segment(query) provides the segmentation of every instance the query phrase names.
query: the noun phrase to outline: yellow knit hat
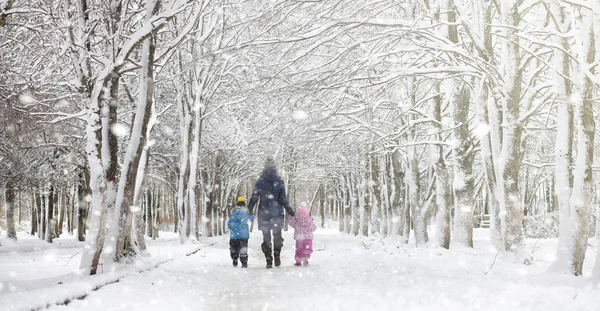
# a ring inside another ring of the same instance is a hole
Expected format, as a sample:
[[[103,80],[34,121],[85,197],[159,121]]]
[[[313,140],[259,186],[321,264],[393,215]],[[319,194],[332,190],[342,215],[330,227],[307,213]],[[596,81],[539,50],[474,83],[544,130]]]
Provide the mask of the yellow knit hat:
[[[237,198],[237,201],[236,206],[245,206],[246,204],[244,197],[241,197],[241,196]]]

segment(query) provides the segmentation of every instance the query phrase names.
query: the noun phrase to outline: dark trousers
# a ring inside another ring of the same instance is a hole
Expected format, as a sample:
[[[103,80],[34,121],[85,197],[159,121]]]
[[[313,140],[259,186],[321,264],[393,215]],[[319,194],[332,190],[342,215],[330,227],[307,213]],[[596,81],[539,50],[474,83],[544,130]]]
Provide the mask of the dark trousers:
[[[230,248],[230,252],[231,258],[237,261],[238,257],[243,265],[247,264],[248,256],[247,249],[248,251],[248,239],[231,239],[229,242]]]
[[[283,238],[281,229],[273,229],[273,234],[272,232],[273,238],[273,250],[275,258],[280,256],[281,248],[282,248],[284,239]],[[271,230],[267,229],[263,229],[262,231],[263,237],[263,243],[264,245],[269,247],[270,248],[271,242]],[[271,255],[266,252],[263,246],[263,251],[268,259]],[[269,250],[268,252],[270,253],[270,249]]]

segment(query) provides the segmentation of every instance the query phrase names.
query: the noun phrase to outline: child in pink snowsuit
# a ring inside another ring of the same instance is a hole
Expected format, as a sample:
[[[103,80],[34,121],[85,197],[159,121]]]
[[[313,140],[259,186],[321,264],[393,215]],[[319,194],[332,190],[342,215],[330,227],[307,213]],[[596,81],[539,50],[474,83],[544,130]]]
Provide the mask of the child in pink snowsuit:
[[[307,267],[312,251],[312,247],[313,233],[316,229],[313,219],[309,216],[307,204],[303,201],[297,209],[295,217],[287,216],[288,224],[295,229],[294,238],[296,240],[295,265],[298,266],[302,265]]]

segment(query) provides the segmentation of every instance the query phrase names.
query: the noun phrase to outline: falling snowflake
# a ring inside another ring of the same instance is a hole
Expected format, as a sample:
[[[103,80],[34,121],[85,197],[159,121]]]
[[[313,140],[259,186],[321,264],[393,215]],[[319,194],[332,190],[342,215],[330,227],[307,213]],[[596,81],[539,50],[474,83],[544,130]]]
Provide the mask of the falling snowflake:
[[[28,94],[22,94],[19,96],[19,100],[23,105],[31,104],[35,103],[36,100],[30,95]]]
[[[120,123],[115,123],[115,124],[111,126],[111,132],[116,136],[122,137],[127,135],[127,127],[124,125]]]
[[[490,130],[490,126],[488,124],[484,123],[480,123],[475,129],[474,132],[475,136],[481,139],[482,138],[489,134]]]
[[[299,110],[295,111],[294,111],[292,115],[293,118],[298,120],[307,118],[308,114],[305,111]]]

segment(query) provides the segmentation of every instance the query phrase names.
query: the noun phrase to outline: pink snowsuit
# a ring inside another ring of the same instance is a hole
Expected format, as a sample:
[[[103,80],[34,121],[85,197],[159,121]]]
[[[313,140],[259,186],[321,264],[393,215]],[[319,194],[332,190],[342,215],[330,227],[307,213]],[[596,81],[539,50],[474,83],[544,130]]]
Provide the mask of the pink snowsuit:
[[[295,258],[296,262],[300,262],[304,258],[309,259],[313,250],[312,249],[313,232],[317,230],[313,220],[310,216],[304,216],[296,214],[296,217],[287,216],[288,224],[295,229],[294,236],[295,241],[296,239],[296,249]]]

